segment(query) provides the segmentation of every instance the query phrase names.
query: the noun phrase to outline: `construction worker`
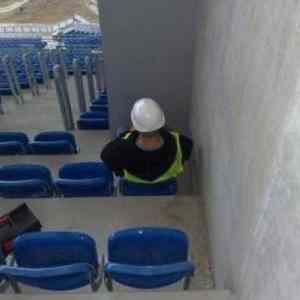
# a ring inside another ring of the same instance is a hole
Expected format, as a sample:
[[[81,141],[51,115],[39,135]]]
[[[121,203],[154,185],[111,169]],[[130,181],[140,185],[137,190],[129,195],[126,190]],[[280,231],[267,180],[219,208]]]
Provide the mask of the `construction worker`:
[[[165,115],[158,103],[151,99],[145,98],[139,100],[135,103],[131,112],[132,129],[125,132],[118,138],[106,145],[100,157],[116,175],[122,177],[131,182],[148,184],[159,183],[178,176],[184,169],[184,164],[190,157],[193,146],[192,140],[174,131],[170,131],[165,128]]]

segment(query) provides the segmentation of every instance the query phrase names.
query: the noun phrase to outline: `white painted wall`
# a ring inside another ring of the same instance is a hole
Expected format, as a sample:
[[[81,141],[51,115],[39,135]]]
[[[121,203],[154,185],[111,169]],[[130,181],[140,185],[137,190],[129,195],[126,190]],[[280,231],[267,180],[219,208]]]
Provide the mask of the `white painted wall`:
[[[300,182],[300,116],[299,99],[300,35],[299,23],[300,17],[300,0],[253,0],[249,1],[237,0],[211,0],[198,2],[198,25],[191,124],[192,130],[196,143],[196,158],[200,172],[202,194],[207,204],[213,259],[216,275],[217,286],[234,289],[239,299],[245,300],[288,299],[299,299],[300,289],[299,283],[300,273],[298,260],[300,246],[299,233],[300,220],[299,216]]]

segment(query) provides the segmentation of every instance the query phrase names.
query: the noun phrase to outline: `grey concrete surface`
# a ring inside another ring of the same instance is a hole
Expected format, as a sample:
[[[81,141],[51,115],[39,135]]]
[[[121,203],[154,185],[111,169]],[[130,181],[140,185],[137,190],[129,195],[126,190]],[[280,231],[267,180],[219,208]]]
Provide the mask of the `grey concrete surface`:
[[[53,296],[45,295],[31,296],[25,295],[27,296],[17,295],[19,296],[11,295],[1,296],[3,300],[81,300],[84,296],[84,299],[91,300],[97,300],[95,299],[104,300],[154,300],[179,300],[183,299],[188,300],[233,300],[233,296],[226,291],[219,290],[221,291],[209,290],[211,291],[191,292],[175,292],[162,293],[152,292],[141,292],[133,294],[131,293],[108,293],[100,295],[96,294],[74,295],[61,295]]]
[[[191,290],[208,289],[213,287],[212,275],[210,271],[207,267],[207,260],[208,252],[204,219],[202,213],[204,210],[195,198],[191,197],[166,197],[153,199],[149,197],[143,198],[136,197],[132,198],[121,197],[115,198],[109,198],[39,199],[25,201],[28,205],[40,220],[43,226],[43,230],[67,230],[84,232],[89,234],[96,240],[99,254],[106,254],[107,236],[115,230],[131,227],[144,226],[165,226],[177,228],[183,230],[188,234],[190,241],[190,255],[197,268],[195,276],[192,281]],[[24,202],[24,200],[0,199],[0,215],[2,215]],[[160,289],[160,291],[182,290],[182,282],[171,287]],[[29,293],[46,293],[30,288],[23,288],[23,291]],[[137,290],[128,289],[120,286],[116,286],[116,291],[126,291],[137,292]],[[84,292],[90,289],[84,289]],[[101,291],[105,291],[104,287]]]
[[[194,22],[195,0],[126,0],[103,0],[101,4],[101,17],[104,40],[104,49],[108,89],[111,101],[111,126],[114,133],[117,127],[128,126],[131,106],[138,99],[144,97],[151,97],[160,102],[166,112],[169,127],[188,132],[188,104],[191,98],[193,53]]]
[[[206,202],[214,267],[217,287],[223,287],[235,290],[239,299],[245,300],[288,299],[299,299],[299,283],[300,272],[298,264],[299,242],[299,130],[299,108],[296,115],[292,113],[299,101],[300,42],[299,37],[300,1],[285,0],[247,1],[237,0],[221,1],[198,1],[198,27],[196,50],[193,97],[191,113],[191,127],[196,143],[195,162],[198,166],[197,174],[199,190]],[[291,122],[285,130],[287,121]]]

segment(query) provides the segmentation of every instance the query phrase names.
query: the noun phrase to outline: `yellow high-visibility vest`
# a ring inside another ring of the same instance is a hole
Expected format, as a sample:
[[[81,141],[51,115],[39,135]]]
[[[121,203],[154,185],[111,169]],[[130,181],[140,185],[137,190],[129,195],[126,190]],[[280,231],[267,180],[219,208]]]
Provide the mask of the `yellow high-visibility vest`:
[[[180,142],[180,137],[179,133],[173,132],[171,132],[172,136],[175,138],[177,147],[175,160],[168,170],[158,178],[154,181],[150,181],[144,180],[132,174],[125,169],[123,170],[125,179],[131,182],[137,183],[150,184],[156,183],[163,182],[176,177],[184,171],[184,167],[182,161],[182,154]],[[132,133],[130,132],[123,137],[124,140],[128,140]]]

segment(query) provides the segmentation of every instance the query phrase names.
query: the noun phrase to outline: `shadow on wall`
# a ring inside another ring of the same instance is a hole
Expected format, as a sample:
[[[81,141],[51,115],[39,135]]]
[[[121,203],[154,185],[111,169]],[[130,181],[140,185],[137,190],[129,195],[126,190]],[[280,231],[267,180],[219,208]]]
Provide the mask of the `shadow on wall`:
[[[204,191],[203,187],[204,181],[204,175],[203,152],[202,148],[195,143],[190,163],[189,164],[190,173],[191,177],[191,190],[193,194],[198,195],[203,195],[203,191]]]

